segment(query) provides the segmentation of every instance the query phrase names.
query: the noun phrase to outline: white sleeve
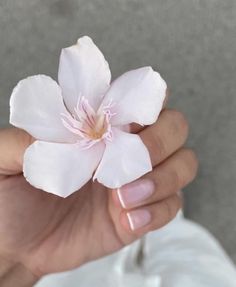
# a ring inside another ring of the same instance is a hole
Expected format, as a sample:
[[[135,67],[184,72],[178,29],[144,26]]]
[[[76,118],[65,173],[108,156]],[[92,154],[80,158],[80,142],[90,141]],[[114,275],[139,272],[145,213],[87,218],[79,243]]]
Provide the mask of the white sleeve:
[[[234,265],[216,240],[208,231],[196,224],[190,221],[185,219],[179,214],[173,221],[163,228],[157,231],[149,233],[144,239],[140,240],[112,255],[86,265],[76,270],[47,276],[40,281],[36,286],[39,287],[80,287],[78,286],[89,287],[93,286],[100,287],[236,287],[236,271]],[[141,257],[141,261],[136,260]]]

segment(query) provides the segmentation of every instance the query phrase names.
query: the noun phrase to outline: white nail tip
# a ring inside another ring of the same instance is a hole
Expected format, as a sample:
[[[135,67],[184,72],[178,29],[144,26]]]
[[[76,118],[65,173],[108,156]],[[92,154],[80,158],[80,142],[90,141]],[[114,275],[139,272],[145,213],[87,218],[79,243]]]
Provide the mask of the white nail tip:
[[[133,231],[142,227],[148,224],[151,220],[151,215],[149,211],[145,209],[138,209],[140,210],[135,210],[127,213],[127,217],[130,225],[131,230],[133,230]]]
[[[127,213],[128,220],[130,225],[130,228],[133,230],[135,230],[132,218],[130,214],[131,213]]]
[[[119,188],[117,190],[117,194],[120,202],[123,208],[126,208],[126,206],[121,195],[121,192]]]

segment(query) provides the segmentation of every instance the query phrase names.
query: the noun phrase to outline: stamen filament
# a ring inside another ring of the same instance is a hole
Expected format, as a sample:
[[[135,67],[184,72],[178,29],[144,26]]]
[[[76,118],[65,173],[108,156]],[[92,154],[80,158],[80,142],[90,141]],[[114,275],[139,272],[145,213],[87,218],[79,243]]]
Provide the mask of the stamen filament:
[[[114,107],[114,103],[111,101],[105,106],[101,105],[97,112],[95,112],[89,103],[88,100],[83,97],[79,96],[76,107],[74,109],[74,114],[61,114],[62,118],[62,122],[65,127],[70,131],[75,134],[79,136],[78,141],[79,145],[83,148],[89,148],[98,142],[102,140],[107,141],[105,140],[112,141],[113,136],[110,121],[110,119],[116,114],[110,110]]]

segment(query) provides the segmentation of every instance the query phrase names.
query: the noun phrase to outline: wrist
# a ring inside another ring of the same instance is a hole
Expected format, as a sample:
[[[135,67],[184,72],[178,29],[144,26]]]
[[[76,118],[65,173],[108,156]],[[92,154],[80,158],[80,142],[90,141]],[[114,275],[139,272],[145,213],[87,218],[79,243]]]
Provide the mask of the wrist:
[[[20,287],[30,287],[34,285],[39,279],[39,278],[30,272],[23,264],[10,261],[7,260],[1,257],[0,258],[0,286],[3,287],[11,287],[15,286]]]

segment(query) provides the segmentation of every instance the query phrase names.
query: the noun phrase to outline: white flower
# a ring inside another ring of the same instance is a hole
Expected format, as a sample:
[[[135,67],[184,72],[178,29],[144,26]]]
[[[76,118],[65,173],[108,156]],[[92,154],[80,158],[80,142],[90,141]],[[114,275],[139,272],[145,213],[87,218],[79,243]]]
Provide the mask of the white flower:
[[[79,39],[76,45],[63,49],[61,54],[59,68],[59,85],[48,76],[40,75],[30,77],[19,82],[13,91],[10,101],[10,123],[25,130],[37,140],[27,148],[24,156],[23,169],[24,175],[29,183],[36,187],[48,192],[65,197],[79,189],[90,180],[95,172],[94,177],[102,184],[110,188],[117,188],[138,178],[152,169],[149,153],[138,135],[125,132],[122,126],[135,122],[141,125],[149,125],[155,122],[161,110],[165,96],[166,84],[159,74],[150,67],[145,67],[127,72],[118,78],[110,85],[111,75],[108,64],[103,55],[90,38],[86,36]]]

